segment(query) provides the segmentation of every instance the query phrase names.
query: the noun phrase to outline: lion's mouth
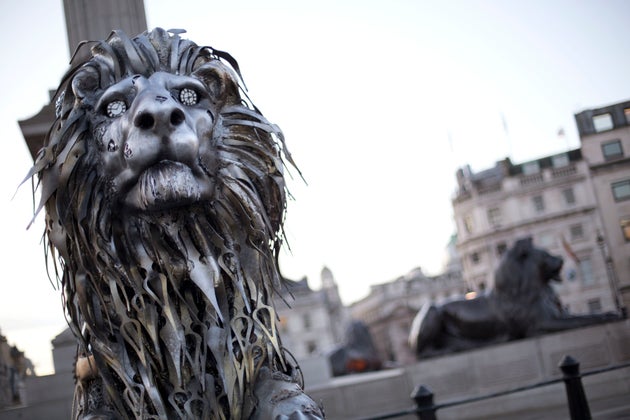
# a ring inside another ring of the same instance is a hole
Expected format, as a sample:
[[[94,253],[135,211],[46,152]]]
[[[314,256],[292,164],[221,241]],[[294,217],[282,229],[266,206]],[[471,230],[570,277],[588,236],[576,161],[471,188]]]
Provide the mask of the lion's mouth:
[[[147,211],[162,210],[189,204],[198,201],[201,195],[199,185],[193,174],[192,169],[182,163],[168,160],[163,160],[145,170],[140,176],[137,182],[127,195],[124,203],[130,207],[139,210]]]
[[[553,265],[550,277],[549,278],[554,281],[559,282],[563,281],[562,280],[561,275],[561,270],[563,265],[563,261],[561,259],[557,259]]]

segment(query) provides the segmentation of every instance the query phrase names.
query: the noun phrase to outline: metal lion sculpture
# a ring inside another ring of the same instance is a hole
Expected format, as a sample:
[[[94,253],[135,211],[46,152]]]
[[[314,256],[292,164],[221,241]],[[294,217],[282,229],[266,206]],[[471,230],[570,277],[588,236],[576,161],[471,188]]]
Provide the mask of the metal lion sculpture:
[[[283,239],[282,226],[285,209],[284,160],[294,165],[278,127],[268,122],[246,96],[236,61],[229,54],[180,38],[181,31],[156,29],[133,38],[115,30],[106,41],[81,44],[56,94],[56,120],[30,174],[38,176],[42,198],[36,213],[45,207],[48,248],[59,258],[65,308],[70,325],[80,344],[76,367],[74,418],[124,419],[323,419],[322,410],[303,392],[299,368],[283,347],[278,334],[272,296],[281,285],[277,257]]]
[[[454,300],[441,305],[426,304],[417,314],[412,324],[409,339],[410,346],[419,358],[423,358],[481,347],[485,345],[513,340],[542,334],[618,320],[622,318],[620,314],[612,312],[586,315],[575,315],[568,313],[550,284],[551,281],[561,281],[560,274],[563,263],[562,259],[534,246],[531,237],[518,240],[504,255],[495,273],[495,287],[489,293],[470,300]]]

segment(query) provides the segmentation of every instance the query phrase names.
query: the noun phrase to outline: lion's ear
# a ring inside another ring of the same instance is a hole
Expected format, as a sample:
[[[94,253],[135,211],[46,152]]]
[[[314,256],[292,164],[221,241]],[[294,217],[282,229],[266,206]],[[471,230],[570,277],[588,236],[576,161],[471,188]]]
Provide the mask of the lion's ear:
[[[90,97],[99,87],[99,74],[95,68],[87,66],[79,70],[73,78],[72,81],[72,90],[75,97],[82,101],[86,98]]]
[[[231,71],[223,64],[217,60],[213,60],[196,69],[192,75],[204,83],[212,99],[218,102],[225,102],[231,100],[240,101],[238,90],[238,85],[233,76]]]
[[[516,257],[521,260],[527,257],[530,252],[533,248],[533,241],[531,237],[521,239],[517,240],[513,248],[513,252]]]

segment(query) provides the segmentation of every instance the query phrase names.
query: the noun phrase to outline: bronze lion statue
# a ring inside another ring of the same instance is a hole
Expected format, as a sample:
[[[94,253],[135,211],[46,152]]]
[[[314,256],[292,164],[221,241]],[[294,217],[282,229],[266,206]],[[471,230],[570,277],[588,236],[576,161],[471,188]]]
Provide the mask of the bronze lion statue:
[[[619,319],[620,315],[613,313],[586,315],[571,315],[562,306],[559,298],[550,284],[551,281],[560,281],[560,273],[563,263],[562,259],[534,246],[531,238],[525,238],[516,241],[513,247],[505,253],[495,273],[495,286],[489,293],[469,300],[454,300],[441,305],[425,304],[413,320],[409,338],[409,344],[419,358],[427,357],[470,349],[490,344],[534,336],[540,334],[585,326]]]
[[[84,43],[77,50],[56,94],[56,119],[31,172],[39,178],[42,208],[46,210],[46,233],[50,249],[59,260],[58,269],[68,321],[80,344],[76,370],[74,418],[167,419],[323,419],[322,409],[303,393],[299,368],[281,344],[272,297],[282,286],[277,259],[283,239],[282,223],[286,206],[285,161],[293,164],[279,128],[267,121],[246,95],[237,63],[229,54],[182,39],[179,30],[165,31],[159,28],[132,38],[116,30],[105,41]]]
[[[368,326],[363,321],[357,320],[352,320],[346,329],[344,343],[330,351],[327,355],[333,376],[341,376],[354,373],[358,373],[381,370],[383,364],[379,356]]]

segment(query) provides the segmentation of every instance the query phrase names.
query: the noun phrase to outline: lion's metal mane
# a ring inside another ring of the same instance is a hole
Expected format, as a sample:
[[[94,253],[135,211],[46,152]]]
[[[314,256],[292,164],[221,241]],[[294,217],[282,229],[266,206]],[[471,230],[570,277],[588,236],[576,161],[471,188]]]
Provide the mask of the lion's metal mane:
[[[288,362],[276,330],[272,294],[281,285],[276,259],[283,239],[282,228],[285,206],[284,158],[292,163],[279,129],[267,121],[239,87],[240,73],[234,59],[226,53],[197,45],[158,28],[132,39],[115,30],[106,41],[85,44],[79,48],[57,92],[57,118],[31,173],[39,176],[42,206],[46,209],[46,233],[51,251],[58,255],[68,321],[84,352],[93,355],[104,389],[102,400],[93,400],[101,383],[78,383],[77,418],[89,411],[115,411],[131,418],[248,418],[256,402],[251,389],[261,369],[292,375],[296,367]],[[112,147],[100,134],[95,103],[105,88],[135,74],[147,76],[159,71],[188,75],[208,64],[219,66],[232,76],[235,94],[225,97],[210,140],[215,145],[216,167],[208,170],[215,179],[213,200],[179,208],[146,213],[125,211],[120,207],[116,189],[102,173],[98,147]],[[82,77],[87,70],[98,77]]]

